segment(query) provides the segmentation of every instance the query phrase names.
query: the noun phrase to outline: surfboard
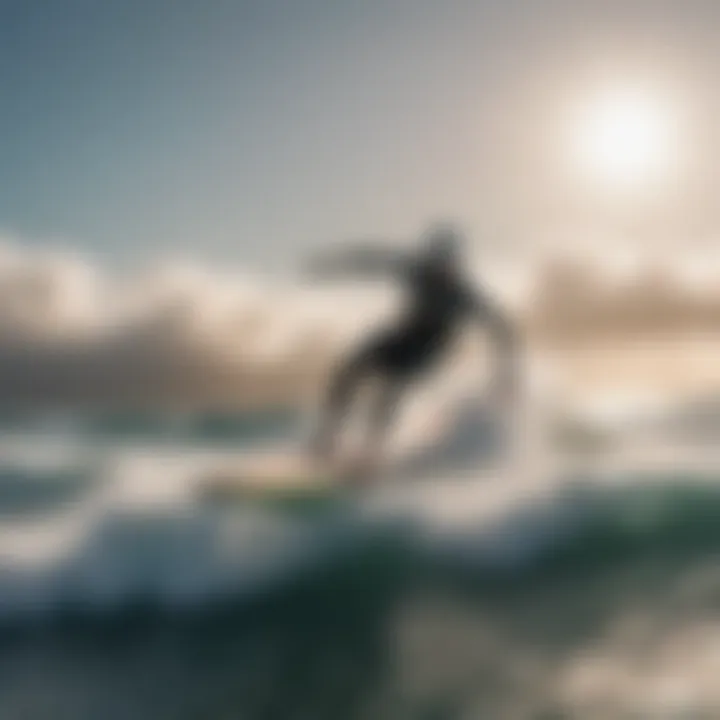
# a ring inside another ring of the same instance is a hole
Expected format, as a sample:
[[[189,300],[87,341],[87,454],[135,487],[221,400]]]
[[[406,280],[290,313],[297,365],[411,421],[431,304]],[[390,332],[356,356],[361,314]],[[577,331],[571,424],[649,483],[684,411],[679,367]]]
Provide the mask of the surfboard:
[[[432,413],[414,429],[411,442],[392,444],[386,448],[381,459],[346,451],[336,460],[324,461],[313,458],[295,445],[258,450],[243,455],[205,472],[199,487],[201,498],[218,506],[235,507],[239,504],[262,504],[298,510],[336,506],[339,501],[356,497],[358,490],[363,491],[377,484],[386,485],[427,478],[433,479],[444,468],[463,463],[469,466],[491,453],[491,446],[496,445],[495,416],[484,404],[471,397],[459,407],[453,407],[453,413]]]
[[[272,451],[264,454],[256,453],[212,470],[200,483],[200,492],[203,499],[217,505],[257,504],[270,505],[288,510],[303,511],[319,510],[336,503],[348,494],[348,490],[371,480],[376,469],[357,458],[350,457],[326,462],[309,457],[299,452]]]

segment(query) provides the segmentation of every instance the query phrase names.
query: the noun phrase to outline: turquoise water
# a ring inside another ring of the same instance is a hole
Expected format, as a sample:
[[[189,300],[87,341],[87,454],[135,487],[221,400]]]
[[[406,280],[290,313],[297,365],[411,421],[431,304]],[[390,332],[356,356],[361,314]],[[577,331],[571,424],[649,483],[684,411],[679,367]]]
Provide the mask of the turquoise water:
[[[15,430],[4,437],[6,456],[14,458],[0,475],[0,635],[4,651],[0,671],[1,718],[143,719],[308,718],[529,718],[718,717],[713,684],[701,680],[715,669],[713,629],[720,606],[720,485],[714,472],[617,473],[611,477],[576,472],[533,486],[513,478],[452,481],[444,475],[392,491],[406,502],[386,503],[381,491],[370,502],[349,498],[313,513],[248,505],[210,507],[199,501],[193,483],[200,465],[226,448],[229,435],[241,446],[287,438],[287,423],[258,421],[249,433],[208,423],[168,445],[165,435],[137,419],[119,429],[86,431],[87,421]],[[471,515],[473,503],[481,507],[499,489],[510,499],[496,513]],[[445,502],[465,511],[461,520],[446,517]],[[686,670],[691,676],[679,691],[676,681]]]

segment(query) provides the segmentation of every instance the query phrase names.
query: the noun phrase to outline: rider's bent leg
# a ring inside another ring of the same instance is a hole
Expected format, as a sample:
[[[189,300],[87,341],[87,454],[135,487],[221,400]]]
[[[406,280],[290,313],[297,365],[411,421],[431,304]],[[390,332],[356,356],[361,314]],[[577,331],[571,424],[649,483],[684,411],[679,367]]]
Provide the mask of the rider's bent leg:
[[[394,375],[387,378],[379,389],[378,395],[375,399],[370,413],[367,433],[366,452],[367,457],[379,459],[384,449],[389,429],[396,415],[399,403],[407,384],[404,378]]]
[[[371,348],[363,348],[342,365],[331,380],[321,414],[319,426],[314,439],[313,446],[314,451],[323,456],[330,455],[334,452],[335,439],[341,427],[354,396],[360,385],[372,372],[374,364],[374,355]]]

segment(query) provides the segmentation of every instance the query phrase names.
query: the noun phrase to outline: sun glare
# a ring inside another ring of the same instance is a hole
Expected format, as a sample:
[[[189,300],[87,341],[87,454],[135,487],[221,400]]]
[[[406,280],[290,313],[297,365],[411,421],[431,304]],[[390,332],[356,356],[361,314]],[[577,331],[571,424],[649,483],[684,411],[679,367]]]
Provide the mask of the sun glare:
[[[673,133],[673,119],[671,111],[661,100],[639,92],[626,91],[607,94],[596,98],[585,107],[578,126],[578,152],[583,169],[593,180],[598,181],[611,190],[645,190],[666,178],[674,160]]]

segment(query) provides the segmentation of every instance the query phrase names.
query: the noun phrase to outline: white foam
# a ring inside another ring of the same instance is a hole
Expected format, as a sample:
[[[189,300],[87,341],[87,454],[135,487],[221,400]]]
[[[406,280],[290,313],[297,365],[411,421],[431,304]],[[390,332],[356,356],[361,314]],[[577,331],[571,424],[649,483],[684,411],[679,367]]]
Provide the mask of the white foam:
[[[90,455],[80,452],[94,481],[76,498],[46,512],[0,521],[0,618],[43,615],[73,603],[98,611],[115,609],[139,598],[169,605],[193,603],[257,592],[373,539],[379,528],[413,522],[417,540],[426,551],[469,562],[520,568],[579,529],[593,515],[593,488],[623,476],[621,459],[572,492],[567,491],[568,474],[552,456],[528,445],[524,462],[509,465],[503,454],[506,428],[498,427],[480,401],[464,398],[440,403],[441,432],[434,437],[420,419],[438,417],[438,407],[426,398],[406,427],[408,441],[401,447],[384,482],[323,519],[267,513],[251,508],[217,511],[199,503],[198,483],[220,458],[236,457],[236,453],[214,449],[147,446],[106,447]],[[625,462],[637,465],[637,458],[624,458]]]

